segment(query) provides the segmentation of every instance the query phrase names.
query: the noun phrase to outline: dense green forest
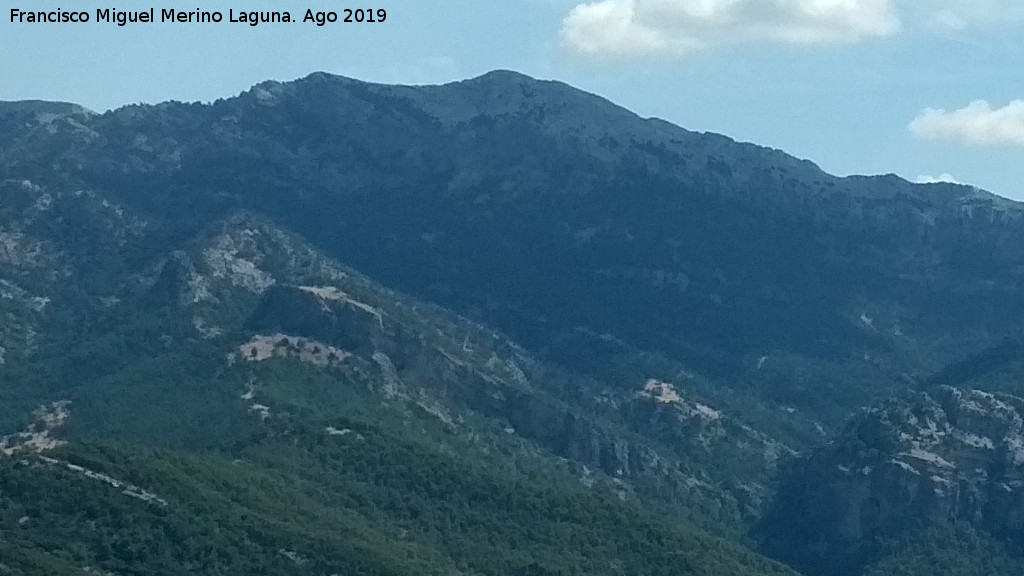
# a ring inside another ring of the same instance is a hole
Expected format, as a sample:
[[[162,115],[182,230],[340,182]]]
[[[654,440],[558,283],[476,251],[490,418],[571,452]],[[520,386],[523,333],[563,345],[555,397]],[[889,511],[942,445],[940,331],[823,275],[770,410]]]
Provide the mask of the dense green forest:
[[[0,550],[7,572],[14,574],[66,573],[68,569],[90,567],[120,574],[246,573],[255,574],[787,574],[786,570],[730,543],[643,511],[633,498],[609,489],[587,487],[565,466],[506,442],[488,443],[413,416],[407,419],[383,417],[380,409],[352,409],[359,395],[345,394],[329,399],[298,396],[294,388],[275,393],[293,399],[290,404],[273,404],[289,411],[266,419],[253,436],[219,448],[194,451],[154,448],[131,443],[74,443],[43,455],[16,456],[0,460]],[[84,471],[101,474],[153,494],[158,500],[142,500],[136,492],[87,475]],[[338,406],[341,399],[350,409],[330,417],[311,406]],[[334,435],[324,432],[328,421],[336,427]],[[289,374],[288,382],[302,380],[301,374]],[[313,380],[305,391],[328,382]]]

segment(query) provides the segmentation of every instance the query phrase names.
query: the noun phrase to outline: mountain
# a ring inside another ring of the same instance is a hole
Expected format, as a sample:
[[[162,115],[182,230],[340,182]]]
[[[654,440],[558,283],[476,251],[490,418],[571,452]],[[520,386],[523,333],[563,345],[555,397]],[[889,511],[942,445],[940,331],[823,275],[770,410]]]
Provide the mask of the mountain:
[[[411,88],[374,85],[318,73],[293,83],[263,83],[236,97],[207,105],[174,103],[126,108],[83,121],[77,108],[58,120],[44,112],[12,136],[3,164],[12,175],[60,179],[67,186],[96,190],[164,225],[176,240],[240,209],[267,215],[306,238],[322,250],[398,288],[496,326],[525,345],[575,369],[602,371],[575,351],[603,343],[588,334],[610,335],[632,347],[680,359],[703,372],[749,381],[773,399],[840,413],[872,400],[902,374],[924,378],[969,350],[980,350],[1018,332],[1021,216],[1019,205],[962,185],[913,185],[894,177],[836,178],[783,153],[642,118],[598,98],[554,82],[542,82],[507,71],[445,86]],[[860,384],[836,381],[836,372],[855,374]],[[830,394],[808,388],[833,385]],[[41,166],[57,174],[38,175]]]
[[[888,554],[893,540],[931,525],[958,525],[978,528],[1017,543],[1008,556],[1019,558],[1024,507],[1024,399],[1010,395],[943,387],[930,394],[918,393],[865,410],[856,415],[829,448],[800,463],[780,489],[774,513],[767,526],[770,544],[783,556],[812,573],[858,573],[858,568]]]
[[[562,400],[584,383],[546,372],[526,351],[495,332],[438,307],[392,291],[321,255],[299,239],[257,216],[239,213],[136,267],[121,259],[89,291],[86,272],[67,266],[55,269],[58,281],[35,284],[16,268],[6,269],[22,291],[9,298],[29,311],[8,316],[15,335],[32,334],[3,364],[6,430],[0,437],[0,569],[5,574],[62,574],[82,570],[114,573],[423,574],[789,574],[789,570],[700,525],[699,499],[668,491],[664,500],[681,512],[692,502],[694,519],[650,508],[652,489],[642,484],[694,481],[657,454],[656,444],[624,429],[615,417],[587,412],[587,404]],[[37,241],[44,222],[96,241],[90,249],[124,257],[126,243],[147,244],[148,223],[129,219],[124,208],[84,195],[53,195],[51,202],[22,208],[18,237],[39,246],[17,261],[29,270],[47,253],[57,262],[80,261],[57,237]],[[7,190],[8,198],[37,197],[42,191],[19,184]],[[144,232],[122,244],[125,220]],[[639,404],[660,402],[624,390],[622,396]],[[725,497],[724,489],[707,483],[706,492]]]
[[[836,178],[782,152],[645,118],[566,85],[502,71],[443,86],[406,87],[371,84],[320,73],[289,83],[268,82],[218,102],[130,106],[99,115],[69,103],[0,102],[0,449],[0,574],[92,569],[123,573],[180,572],[597,574],[785,574],[765,553],[812,574],[924,573],[944,567],[936,552],[954,541],[972,542],[958,557],[990,560],[988,573],[1017,573],[1012,557],[1021,537],[1012,519],[990,515],[1002,483],[1015,481],[1003,451],[940,445],[919,449],[986,476],[918,469],[909,442],[924,445],[923,412],[949,437],[1009,439],[949,416],[949,397],[977,403],[974,389],[1020,396],[1024,215],[1019,204],[964,185],[913,185],[894,176]],[[958,487],[926,502],[907,496],[929,491],[917,476]]]

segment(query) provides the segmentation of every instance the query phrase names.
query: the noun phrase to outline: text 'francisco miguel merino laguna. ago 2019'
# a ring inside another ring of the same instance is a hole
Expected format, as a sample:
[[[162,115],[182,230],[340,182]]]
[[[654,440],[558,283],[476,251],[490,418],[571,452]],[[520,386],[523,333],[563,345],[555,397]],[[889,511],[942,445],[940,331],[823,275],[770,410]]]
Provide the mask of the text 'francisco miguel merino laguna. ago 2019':
[[[159,14],[155,8],[137,11],[124,11],[113,8],[95,9],[95,17],[88,11],[71,11],[59,9],[47,11],[28,11],[12,7],[10,14],[10,23],[86,23],[91,22],[115,24],[119,26],[140,23],[237,23],[255,26],[262,24],[301,22],[323,26],[329,23],[371,23],[384,22],[387,17],[385,9],[345,9],[338,11],[315,11],[311,9],[306,10],[301,20],[294,19],[289,11],[237,11],[229,9],[226,16],[220,11],[160,9]]]

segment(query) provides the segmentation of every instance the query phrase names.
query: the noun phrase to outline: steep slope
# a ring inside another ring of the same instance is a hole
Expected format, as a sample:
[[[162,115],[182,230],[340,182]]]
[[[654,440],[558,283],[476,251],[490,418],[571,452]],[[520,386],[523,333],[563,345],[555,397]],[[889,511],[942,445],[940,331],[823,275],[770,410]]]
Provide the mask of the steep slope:
[[[799,463],[782,486],[773,512],[764,525],[769,549],[811,573],[836,574],[860,574],[863,567],[901,553],[898,546],[916,538],[924,542],[924,551],[933,557],[949,537],[943,531],[979,532],[992,540],[978,547],[1007,548],[1011,559],[1024,543],[1022,496],[1024,485],[1024,398],[942,386],[931,394],[921,393],[860,412],[828,448]],[[978,535],[960,536],[967,545]],[[934,531],[922,537],[914,533]]]
[[[96,345],[109,333],[109,326],[122,324],[125,308],[116,306],[133,288],[132,272],[152,254],[153,245],[148,223],[90,190],[45,187],[29,180],[0,180],[0,360],[0,435],[18,429],[18,421],[40,404],[51,400],[53,389],[66,388],[68,379],[85,377],[95,368],[109,370]]]
[[[19,318],[18,328],[37,332],[37,346],[15,348],[0,372],[5,394],[15,400],[0,419],[0,570],[14,574],[61,573],[86,569],[128,573],[203,573],[532,574],[578,573],[785,574],[787,570],[732,542],[708,535],[693,523],[736,522],[736,504],[717,518],[708,509],[733,500],[729,486],[745,481],[728,468],[702,469],[699,482],[683,467],[692,458],[682,450],[673,452],[629,429],[620,414],[590,411],[589,383],[550,371],[498,333],[440,308],[392,291],[329,259],[264,218],[236,215],[177,245],[163,245],[141,220],[95,193],[63,194],[24,184],[10,185],[3,224],[22,245],[51,226],[68,225],[72,229],[49,236],[8,268],[11,278],[46,294],[53,301]],[[672,398],[686,421],[712,408]],[[711,447],[713,442],[680,425],[675,435]],[[624,401],[661,404],[663,397],[647,399],[627,390]],[[669,505],[671,511],[652,513],[654,501]],[[82,250],[109,250],[109,260]],[[32,415],[30,403],[45,405]]]
[[[509,72],[496,72],[463,82],[431,87],[382,86],[318,73],[291,83],[268,82],[218,102],[126,107],[100,116],[68,103],[0,103],[0,386],[2,572],[90,569],[142,574],[160,557],[175,571],[303,573],[773,573],[785,571],[737,544],[754,524],[774,527],[765,549],[799,566],[831,572],[922,573],[954,567],[934,550],[963,536],[964,557],[988,558],[992,573],[1013,573],[1018,527],[995,476],[1013,489],[1015,462],[996,470],[995,451],[952,448],[915,428],[925,413],[949,437],[996,439],[950,416],[948,383],[1019,392],[1024,224],[1020,205],[963,185],[913,185],[893,176],[836,178],[784,153],[637,116],[591,94]],[[844,432],[839,423],[859,407],[909,388],[929,395],[861,415]],[[957,466],[955,474],[906,461],[926,453]],[[814,514],[843,502],[839,525]],[[778,470],[803,454],[777,495]],[[56,487],[73,486],[83,498],[66,498]],[[177,554],[166,549],[181,537],[189,544]],[[834,444],[817,447],[839,427]],[[304,529],[298,515],[317,519]]]
[[[499,334],[474,322],[380,286],[353,270],[331,262],[304,243],[260,219],[239,215],[213,227],[189,253],[178,253],[164,265],[154,290],[171,294],[181,317],[191,323],[193,336],[214,340],[235,338],[237,361],[257,364],[283,356],[356,375],[370,384],[386,402],[409,406],[451,425],[470,414],[496,422],[505,434],[514,434],[576,464],[581,474],[605,478],[622,488],[689,514],[738,527],[742,520],[759,516],[777,463],[793,454],[793,449],[742,419],[744,412],[712,408],[696,376],[681,374],[676,385],[651,377],[624,384],[595,381],[550,368]]]
[[[748,382],[763,395],[834,417],[889,390],[897,376],[924,377],[971,350],[978,350],[1019,333],[1021,256],[1015,248],[1024,237],[1019,205],[961,185],[913,185],[893,177],[837,179],[780,152],[640,118],[601,99],[555,82],[541,82],[506,71],[440,87],[391,87],[317,74],[292,83],[264,83],[237,97],[208,105],[172,103],[83,117],[86,131],[45,140],[42,126],[30,130],[32,146],[4,149],[4,172],[12,179],[34,171],[44,150],[59,179],[106,191],[137,209],[160,230],[178,240],[241,208],[271,217],[310,239],[316,246],[396,286],[496,326],[530,347],[565,365],[606,374],[606,364],[577,356],[576,350],[602,344],[592,334],[681,361],[712,376]]]

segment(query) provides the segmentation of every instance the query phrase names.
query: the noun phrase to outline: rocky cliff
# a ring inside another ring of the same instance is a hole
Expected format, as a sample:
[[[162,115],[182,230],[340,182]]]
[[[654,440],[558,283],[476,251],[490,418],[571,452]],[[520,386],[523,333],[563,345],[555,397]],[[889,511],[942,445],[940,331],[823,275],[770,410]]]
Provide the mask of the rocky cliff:
[[[1024,543],[1024,399],[1009,395],[942,387],[928,393],[918,393],[902,400],[893,400],[859,413],[827,448],[798,463],[780,489],[775,511],[766,524],[768,546],[798,565],[826,573],[852,573],[878,556],[887,543],[931,523],[949,524],[966,523],[999,537]]]

